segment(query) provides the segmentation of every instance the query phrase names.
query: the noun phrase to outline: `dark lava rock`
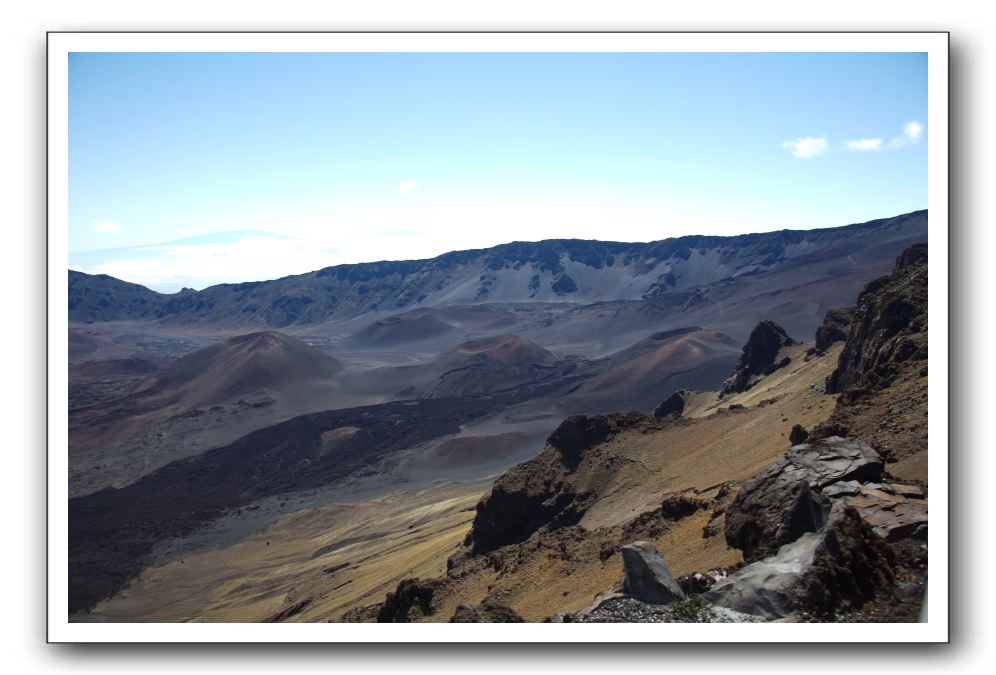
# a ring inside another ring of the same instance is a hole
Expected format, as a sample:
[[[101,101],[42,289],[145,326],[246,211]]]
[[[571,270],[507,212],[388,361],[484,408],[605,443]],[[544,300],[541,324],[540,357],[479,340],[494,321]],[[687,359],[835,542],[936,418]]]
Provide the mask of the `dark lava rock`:
[[[833,344],[847,339],[855,308],[851,307],[828,310],[822,323],[817,329],[815,335],[815,345],[812,351],[822,354]]]
[[[926,264],[928,260],[928,250],[926,242],[919,244],[914,244],[898,256],[894,267],[893,274],[897,274],[907,268],[915,265]]]
[[[784,358],[776,364],[776,359],[780,350],[784,347],[797,344],[795,340],[789,337],[781,326],[771,320],[762,320],[752,331],[742,351],[733,375],[725,381],[722,392],[724,395],[746,391],[753,385],[752,378],[770,373],[788,364],[789,360]]]
[[[678,390],[673,393],[657,406],[653,413],[655,418],[661,418],[669,415],[676,414],[680,416],[683,412],[688,394],[688,390]]]
[[[809,438],[809,433],[805,428],[798,424],[797,424],[792,427],[789,437],[790,443],[794,446],[804,442]]]
[[[815,531],[823,525],[828,507],[826,499],[818,493],[827,486],[842,481],[856,480],[860,481],[877,480],[882,474],[884,467],[881,457],[867,445],[837,437],[832,437],[812,443],[794,446],[786,454],[784,459],[767,467],[743,485],[726,514],[725,536],[728,544],[743,551],[745,561],[752,562],[773,554],[783,545],[794,541],[807,532]]]
[[[824,620],[832,619],[836,613],[856,609],[863,603],[889,591],[894,579],[892,550],[861,518],[855,509],[838,502],[832,510],[825,528],[820,532],[807,533],[780,548],[775,555],[751,563],[718,582],[701,597],[709,603],[771,620],[801,614]]]
[[[543,526],[558,527],[576,524],[587,508],[588,494],[579,494],[565,478],[579,463],[584,451],[606,440],[618,427],[614,418],[622,418],[626,416],[606,416],[590,417],[579,415],[566,419],[548,438],[547,447],[534,458],[510,469],[495,482],[490,493],[477,504],[474,522],[465,542],[474,554],[487,553],[500,547],[524,541]]]
[[[422,580],[415,578],[401,581],[394,592],[389,592],[377,615],[377,622],[384,623],[407,623],[433,614],[434,610],[431,603],[434,595],[441,585],[442,581],[437,579]]]
[[[669,571],[663,559],[651,543],[644,541],[640,541],[621,547],[624,569],[623,592],[644,602],[661,605],[668,604],[684,598],[684,593]]]
[[[710,503],[706,500],[700,499],[686,494],[681,493],[669,495],[662,501],[660,513],[662,518],[666,520],[678,520],[687,516],[701,509],[707,508]]]
[[[812,561],[792,590],[797,608],[816,618],[832,619],[837,612],[856,609],[878,595],[888,593],[894,582],[894,553],[861,517],[856,509],[844,503],[834,505],[821,540],[816,549]]]
[[[523,623],[524,619],[509,607],[498,604],[484,603],[480,605],[469,606],[465,605],[459,605],[448,623]]]
[[[650,418],[639,413],[597,416],[576,415],[565,420],[548,438],[547,447],[534,458],[510,469],[495,482],[490,493],[478,503],[474,523],[464,543],[472,546],[471,554],[487,553],[503,546],[523,542],[541,528],[557,529],[577,524],[596,496],[588,492],[579,491],[570,483],[570,477],[584,457],[586,451],[604,442],[618,432],[645,424]]]
[[[894,382],[904,363],[927,361],[927,258],[926,245],[913,246],[898,257],[893,275],[871,281],[859,296],[854,312],[852,326],[836,368],[827,381],[827,393],[847,393],[857,396],[864,390],[879,390]]]
[[[645,416],[637,413],[593,416],[575,415],[567,418],[548,437],[547,444],[559,453],[567,467],[576,467],[584,451],[604,442],[617,431],[637,426],[645,421]]]

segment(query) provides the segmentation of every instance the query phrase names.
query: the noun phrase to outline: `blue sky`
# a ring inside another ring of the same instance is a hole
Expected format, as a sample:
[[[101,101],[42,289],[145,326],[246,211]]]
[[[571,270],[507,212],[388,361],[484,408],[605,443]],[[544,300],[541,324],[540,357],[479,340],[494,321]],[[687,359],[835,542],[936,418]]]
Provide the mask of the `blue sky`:
[[[79,53],[70,55],[70,267],[105,273],[168,291],[226,281],[272,278],[344,262],[427,257],[450,250],[553,237],[641,241],[691,234],[718,234],[842,225],[927,207],[927,82],[925,54],[113,54]]]

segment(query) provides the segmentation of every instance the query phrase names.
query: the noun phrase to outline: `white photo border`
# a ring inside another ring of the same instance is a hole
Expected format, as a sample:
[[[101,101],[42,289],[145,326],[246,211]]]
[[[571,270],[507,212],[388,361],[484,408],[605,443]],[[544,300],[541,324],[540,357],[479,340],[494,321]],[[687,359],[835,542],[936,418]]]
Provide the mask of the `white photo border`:
[[[938,643],[949,642],[949,388],[948,355],[949,107],[948,32],[510,32],[468,31],[454,32],[56,32],[48,33],[47,89],[48,348],[47,623],[49,642],[112,643],[376,642],[381,643],[466,642],[581,643],[647,642]],[[917,624],[280,624],[69,623],[66,610],[68,602],[68,428],[68,329],[66,272],[68,268],[68,55],[72,52],[743,52],[916,52],[928,54],[928,188],[930,268],[928,297],[932,318],[931,351],[934,355],[928,387],[931,503],[929,553],[928,621]]]

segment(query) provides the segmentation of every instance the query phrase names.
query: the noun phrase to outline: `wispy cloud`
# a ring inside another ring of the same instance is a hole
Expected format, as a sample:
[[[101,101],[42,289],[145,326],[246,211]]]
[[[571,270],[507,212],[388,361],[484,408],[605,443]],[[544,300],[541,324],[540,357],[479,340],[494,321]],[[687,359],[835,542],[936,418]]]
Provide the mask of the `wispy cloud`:
[[[874,151],[882,149],[883,145],[883,138],[865,138],[861,139],[844,141],[848,150],[853,152]]]
[[[398,194],[402,195],[406,195],[410,193],[418,187],[418,182],[414,179],[407,179],[399,184],[397,187]]]
[[[809,159],[824,154],[828,148],[828,142],[826,136],[820,137],[803,137],[790,141],[785,141],[782,146],[784,148],[789,148],[793,156],[803,159]]]
[[[91,226],[94,231],[106,234],[115,234],[120,233],[122,228],[116,223],[110,220],[98,219],[91,220]]]
[[[269,279],[316,270],[336,262],[337,255],[321,242],[310,242],[292,238],[263,235],[247,235],[230,242],[185,244],[181,242],[92,252],[70,256],[70,268],[92,274],[106,274],[165,292],[174,292],[182,287],[192,287],[200,289],[213,284]]]
[[[891,141],[892,148],[900,148],[912,144],[918,143],[923,134],[925,127],[922,123],[914,120],[903,125],[902,130],[902,135],[895,138]]]

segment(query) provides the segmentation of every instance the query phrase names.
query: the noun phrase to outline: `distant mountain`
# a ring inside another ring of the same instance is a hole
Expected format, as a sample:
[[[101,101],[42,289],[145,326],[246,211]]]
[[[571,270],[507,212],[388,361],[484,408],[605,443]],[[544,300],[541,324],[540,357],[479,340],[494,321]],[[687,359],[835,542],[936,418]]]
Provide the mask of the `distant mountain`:
[[[403,312],[421,308],[487,303],[557,302],[578,304],[663,298],[776,270],[792,271],[807,282],[806,266],[817,262],[838,261],[845,267],[881,262],[911,244],[927,240],[927,211],[842,227],[803,231],[788,230],[731,237],[691,236],[644,243],[626,243],[569,239],[511,243],[487,249],[451,252],[429,260],[382,262],[342,265],[271,281],[216,285],[198,292],[189,289],[173,294],[162,294],[106,276],[93,276],[73,271],[69,272],[69,316],[72,321],[155,319],[176,324],[276,328],[350,318],[367,313]],[[428,332],[449,329],[429,321]]]

